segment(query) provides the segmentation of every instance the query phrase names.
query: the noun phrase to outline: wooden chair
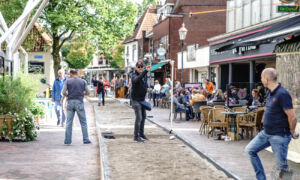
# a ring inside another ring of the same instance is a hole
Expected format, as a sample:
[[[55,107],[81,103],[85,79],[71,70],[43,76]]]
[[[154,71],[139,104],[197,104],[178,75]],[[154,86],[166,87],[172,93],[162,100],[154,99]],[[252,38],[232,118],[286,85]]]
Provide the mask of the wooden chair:
[[[207,131],[208,120],[209,116],[208,117],[209,113],[209,112],[212,108],[213,110],[213,107],[207,106],[202,106],[200,107],[201,115],[201,124],[199,129],[200,135],[203,134],[205,134]]]
[[[229,123],[227,119],[225,114],[221,113],[224,112],[224,109],[211,109],[209,113],[208,124],[208,129],[211,128],[211,135],[213,136],[214,132],[214,129],[217,127],[222,128],[226,128],[226,131],[230,130],[229,129]],[[208,137],[209,139],[209,135],[210,133],[208,133]]]
[[[251,112],[246,115],[245,114],[245,118],[241,120],[239,119],[237,119],[237,131],[238,133],[240,128],[245,128],[246,130],[246,137],[249,138],[249,129],[251,129],[251,136],[253,139],[253,128],[254,130],[255,135],[257,135],[257,129],[258,131],[262,130],[262,121],[264,114],[264,110],[263,108],[259,108],[253,112]]]

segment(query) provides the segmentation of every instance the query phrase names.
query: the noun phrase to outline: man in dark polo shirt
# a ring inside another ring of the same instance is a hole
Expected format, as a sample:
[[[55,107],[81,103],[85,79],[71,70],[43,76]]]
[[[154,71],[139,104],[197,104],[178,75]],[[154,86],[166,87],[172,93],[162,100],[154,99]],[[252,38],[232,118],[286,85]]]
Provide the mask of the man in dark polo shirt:
[[[291,138],[296,139],[298,138],[295,132],[295,128],[297,123],[297,120],[295,112],[293,108],[292,99],[290,95],[287,90],[282,87],[277,81],[277,74],[275,69],[271,68],[266,68],[262,73],[261,78],[263,85],[269,89],[269,91],[266,102],[266,108],[264,116],[264,130],[259,133],[247,146],[244,150],[249,154],[251,162],[256,174],[256,178],[259,180],[265,180],[266,178],[265,172],[259,157],[257,153],[262,150],[270,146],[271,146],[274,154],[278,170],[280,170],[279,175],[281,179],[284,175],[291,174],[289,170],[287,160],[288,146],[291,140]]]
[[[70,73],[70,79],[67,80],[64,85],[62,93],[66,96],[68,97],[67,112],[67,119],[66,126],[65,139],[64,144],[68,145],[72,143],[72,125],[74,117],[76,111],[80,121],[83,138],[83,143],[86,144],[91,144],[91,141],[89,140],[87,126],[86,117],[83,100],[84,96],[84,94],[89,94],[89,91],[87,87],[87,83],[85,80],[81,79],[77,76],[77,71],[75,70],[71,70]]]

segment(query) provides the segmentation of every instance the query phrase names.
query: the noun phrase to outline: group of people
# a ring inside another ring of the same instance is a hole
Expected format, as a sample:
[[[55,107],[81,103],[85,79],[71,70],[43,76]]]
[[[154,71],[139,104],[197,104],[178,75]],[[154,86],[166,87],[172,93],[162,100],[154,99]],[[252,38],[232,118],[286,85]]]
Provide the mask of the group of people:
[[[276,161],[277,167],[280,171],[279,175],[281,179],[285,174],[290,173],[287,161],[288,146],[292,138],[297,140],[299,136],[295,131],[297,119],[293,106],[292,99],[289,93],[277,81],[277,74],[275,69],[267,68],[262,73],[262,83],[268,90],[265,102],[264,129],[246,146],[245,150],[249,155],[250,159],[256,174],[256,178],[260,180],[265,180],[266,176],[261,162],[257,153],[271,145]],[[61,106],[60,100],[64,96],[68,97],[67,113],[67,124],[64,143],[68,145],[72,143],[72,123],[75,111],[77,111],[80,120],[83,136],[83,144],[91,144],[88,136],[85,113],[83,101],[84,94],[89,94],[86,81],[78,78],[77,71],[71,70],[69,79],[64,79],[62,71],[58,72],[59,76],[55,81],[53,87],[52,96],[57,108]],[[150,66],[144,66],[141,60],[136,63],[136,69],[132,76],[132,85],[131,94],[132,106],[135,112],[134,141],[139,142],[143,142],[149,139],[145,136],[144,127],[146,116],[146,111],[149,107],[145,101],[146,95],[148,91],[147,74],[150,70]],[[179,108],[190,109],[188,107],[193,106],[194,101],[216,101],[225,100],[226,96],[220,89],[214,90],[213,86],[207,79],[205,83],[205,88],[200,87],[198,88],[185,89],[177,82],[173,91],[174,97],[174,103],[178,111]],[[172,82],[166,80],[165,91],[162,86],[159,89],[156,80],[155,97],[161,97],[165,93],[171,90]],[[263,102],[260,98],[258,89],[253,89],[252,96],[251,105],[256,106]],[[100,77],[97,87],[102,89],[105,85]],[[156,98],[154,98],[153,104],[156,105]],[[58,116],[58,125],[60,122],[60,116]]]
[[[111,85],[110,85],[108,80],[104,80],[104,77],[103,76],[99,76],[99,78],[97,81],[95,77],[92,78],[92,83],[95,89],[96,94],[98,97],[98,106],[101,106],[101,102],[104,107],[105,103],[105,96],[107,91],[107,87],[111,87]]]

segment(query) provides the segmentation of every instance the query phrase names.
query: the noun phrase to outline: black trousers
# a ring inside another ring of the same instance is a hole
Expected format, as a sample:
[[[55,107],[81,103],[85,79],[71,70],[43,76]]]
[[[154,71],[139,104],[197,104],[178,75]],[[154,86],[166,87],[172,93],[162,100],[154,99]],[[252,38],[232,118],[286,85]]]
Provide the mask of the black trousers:
[[[132,106],[135,112],[136,120],[135,118],[134,134],[134,138],[139,137],[144,135],[144,127],[146,116],[146,112],[145,108],[143,108],[139,102],[134,100],[132,100]]]

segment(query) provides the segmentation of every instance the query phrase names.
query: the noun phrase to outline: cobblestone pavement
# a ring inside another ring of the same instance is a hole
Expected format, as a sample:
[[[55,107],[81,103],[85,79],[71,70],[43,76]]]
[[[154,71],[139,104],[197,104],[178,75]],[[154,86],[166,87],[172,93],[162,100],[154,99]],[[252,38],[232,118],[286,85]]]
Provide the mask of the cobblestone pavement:
[[[224,167],[228,170],[232,172],[240,178],[246,180],[255,179],[255,174],[247,154],[244,151],[244,149],[250,140],[246,140],[232,141],[229,142],[214,140],[214,138],[207,138],[207,135],[199,135],[200,122],[180,120],[178,116],[177,119],[173,124],[173,130],[179,135],[185,139],[196,148],[204,153],[213,159]],[[170,128],[169,113],[169,109],[158,108],[154,108],[151,112],[147,114],[151,120],[166,128]],[[264,150],[259,153],[262,162],[267,175],[267,179],[272,179],[272,174],[274,174],[275,169],[275,160],[273,155],[271,152]],[[289,165],[294,171],[294,177],[300,177],[300,174],[296,174],[300,171],[300,165],[289,161]],[[183,114],[183,119],[185,118]]]
[[[85,104],[89,129],[89,135],[93,144],[89,145],[84,145],[82,141],[82,135],[79,123],[77,119],[73,128],[73,141],[71,146],[64,146],[64,140],[65,128],[56,126],[56,119],[48,122],[43,122],[37,140],[29,142],[15,142],[11,143],[7,142],[0,142],[0,179],[25,179],[36,180],[40,179],[51,180],[93,180],[100,179],[99,151],[97,138],[95,130],[94,117],[90,103]]]

